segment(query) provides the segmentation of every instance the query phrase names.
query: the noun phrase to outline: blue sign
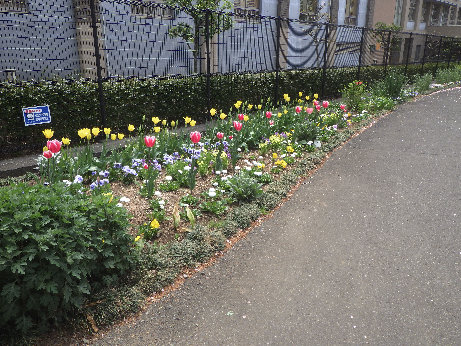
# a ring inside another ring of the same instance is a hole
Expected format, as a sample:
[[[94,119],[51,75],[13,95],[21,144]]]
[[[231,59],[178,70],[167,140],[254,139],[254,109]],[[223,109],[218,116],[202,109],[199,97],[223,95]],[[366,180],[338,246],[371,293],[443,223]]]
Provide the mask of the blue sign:
[[[33,107],[23,108],[22,110],[24,118],[25,126],[27,126],[47,123],[51,123],[51,117],[50,113],[49,106],[35,106],[37,107]]]

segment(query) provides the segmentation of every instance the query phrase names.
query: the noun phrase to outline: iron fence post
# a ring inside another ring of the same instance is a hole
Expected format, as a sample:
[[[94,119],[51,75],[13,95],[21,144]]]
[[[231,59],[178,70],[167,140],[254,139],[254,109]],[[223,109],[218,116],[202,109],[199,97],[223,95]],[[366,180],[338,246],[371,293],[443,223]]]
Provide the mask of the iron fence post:
[[[390,56],[391,42],[391,37],[392,31],[389,31],[388,38],[388,40],[386,50],[385,62],[384,75],[388,74],[387,73],[387,67],[389,60]]]
[[[443,40],[443,36],[440,36],[439,47],[437,55],[438,56],[436,64],[434,73],[437,73],[439,61],[441,57],[441,48]]]
[[[358,63],[357,80],[360,80],[360,74],[362,61],[363,47],[365,31],[365,27],[362,27],[361,41],[360,46],[359,59]]]
[[[273,103],[274,107],[276,107],[278,102],[279,82],[280,59],[280,45],[281,25],[281,17],[277,17],[276,20],[276,77],[275,82],[274,99]]]
[[[406,61],[405,68],[404,76],[405,75],[406,77],[407,73],[407,69],[409,61],[410,53],[412,45],[412,37],[413,33],[410,33],[409,41],[408,45]]]
[[[428,37],[430,35],[426,34],[425,45],[424,44],[423,58],[421,66],[421,75],[425,74],[424,73],[424,66],[426,54],[427,45]]]
[[[107,127],[106,124],[105,103],[102,82],[101,63],[98,38],[97,26],[96,19],[95,4],[94,0],[90,0],[90,8],[92,24],[93,32],[93,39],[95,51],[96,65],[97,72],[98,88],[99,96],[100,110],[102,121],[103,127]]]
[[[205,29],[206,51],[206,82],[207,104],[207,116],[205,116],[211,120],[210,112],[209,112],[211,108],[211,86],[210,88],[211,81],[211,77],[210,75],[211,71],[210,64],[211,66],[210,55],[211,55],[210,50],[210,10],[206,8],[205,19]]]
[[[325,23],[325,37],[324,56],[324,62],[322,80],[322,84],[321,97],[324,98],[325,92],[326,73],[327,65],[327,58],[328,46],[329,28],[328,23],[329,22]]]
[[[454,37],[452,37],[450,47],[448,62],[447,68],[451,67],[450,66],[451,59],[452,53],[453,44],[454,40]]]

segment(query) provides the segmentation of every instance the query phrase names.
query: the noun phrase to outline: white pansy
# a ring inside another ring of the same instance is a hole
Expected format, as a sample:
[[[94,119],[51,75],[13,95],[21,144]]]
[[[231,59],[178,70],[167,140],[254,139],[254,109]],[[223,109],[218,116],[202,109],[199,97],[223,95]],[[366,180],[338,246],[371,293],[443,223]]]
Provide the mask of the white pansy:
[[[219,185],[216,181],[214,184],[213,182],[213,186],[215,186],[215,187]]]
[[[181,175],[183,172],[182,170],[178,170],[178,171]]]
[[[211,191],[211,189],[208,193],[209,197],[215,197],[216,196],[216,192],[215,191]]]
[[[225,169],[223,169],[222,172],[223,174],[227,174],[227,170]]]
[[[186,171],[190,171],[191,167],[189,166],[185,166],[184,169]]]
[[[159,191],[155,191],[154,194],[156,196],[161,196],[161,192]]]
[[[221,171],[216,171],[215,173],[216,175],[220,175],[221,173]]]
[[[261,176],[262,174],[262,172],[259,172],[257,171],[253,173],[257,176]]]
[[[235,170],[240,170],[240,167],[239,166],[235,166]]]
[[[172,180],[172,176],[165,176],[165,180],[170,181]]]
[[[120,199],[120,203],[121,202],[127,203],[130,202],[130,199],[126,197],[121,197]]]

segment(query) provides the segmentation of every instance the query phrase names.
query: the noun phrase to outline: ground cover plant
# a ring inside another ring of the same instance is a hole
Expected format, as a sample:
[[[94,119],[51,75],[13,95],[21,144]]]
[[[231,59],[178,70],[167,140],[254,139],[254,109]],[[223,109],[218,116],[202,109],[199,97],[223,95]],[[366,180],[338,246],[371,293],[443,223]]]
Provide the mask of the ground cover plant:
[[[7,278],[0,295],[2,310],[0,328],[18,331],[26,335],[64,320],[76,328],[88,328],[95,333],[101,325],[114,322],[122,317],[135,312],[146,303],[146,297],[151,297],[173,282],[184,269],[193,268],[226,247],[226,239],[233,236],[279,204],[297,182],[322,161],[327,153],[340,145],[382,112],[393,108],[396,103],[392,98],[372,95],[372,89],[363,88],[363,109],[359,112],[348,109],[349,98],[341,102],[320,100],[316,94],[284,94],[284,101],[274,108],[270,101],[253,104],[237,101],[229,111],[212,109],[210,114],[216,121],[208,124],[205,132],[172,131],[179,121],[173,123],[154,117],[139,124],[126,124],[128,143],[110,152],[104,148],[99,158],[93,155],[91,144],[94,137],[104,132],[107,141],[116,141],[125,136],[107,129],[85,128],[78,131],[82,147],[79,151],[68,148],[69,139],[57,129],[45,129],[46,145],[38,160],[40,175],[28,182],[14,182],[0,189],[0,216],[9,222],[2,223],[2,231],[9,235],[0,239],[0,276]],[[182,120],[191,130],[195,124],[191,116]],[[353,81],[352,87],[365,85],[360,81]],[[49,275],[44,268],[55,268]],[[29,302],[30,297],[36,297],[35,304]]]

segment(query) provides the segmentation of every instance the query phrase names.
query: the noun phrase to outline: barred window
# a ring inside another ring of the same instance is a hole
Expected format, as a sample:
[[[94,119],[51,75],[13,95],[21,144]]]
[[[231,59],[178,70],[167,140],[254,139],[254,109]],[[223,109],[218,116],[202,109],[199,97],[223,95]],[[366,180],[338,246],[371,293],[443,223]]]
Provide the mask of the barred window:
[[[445,26],[448,25],[449,13],[450,7],[448,6],[443,6],[441,14],[441,25]]]
[[[260,5],[259,0],[234,0],[234,13],[243,16],[235,16],[235,20],[239,22],[247,20],[246,19],[246,15],[254,15],[259,16],[260,14]],[[259,18],[257,19],[253,19],[253,21],[259,22]]]
[[[170,19],[174,19],[175,15],[175,10],[159,5],[164,3],[160,0],[142,0],[140,5],[139,2],[136,4],[131,4],[131,14],[141,18],[153,18]]]
[[[0,0],[0,12],[7,12],[24,13],[28,12],[27,0]]]
[[[455,6],[451,6],[450,9],[449,21],[449,25],[456,25],[456,12],[457,8]]]
[[[316,19],[317,9],[318,5],[317,4],[317,0],[301,0],[300,3],[300,12],[299,19],[305,21],[315,21]]]

